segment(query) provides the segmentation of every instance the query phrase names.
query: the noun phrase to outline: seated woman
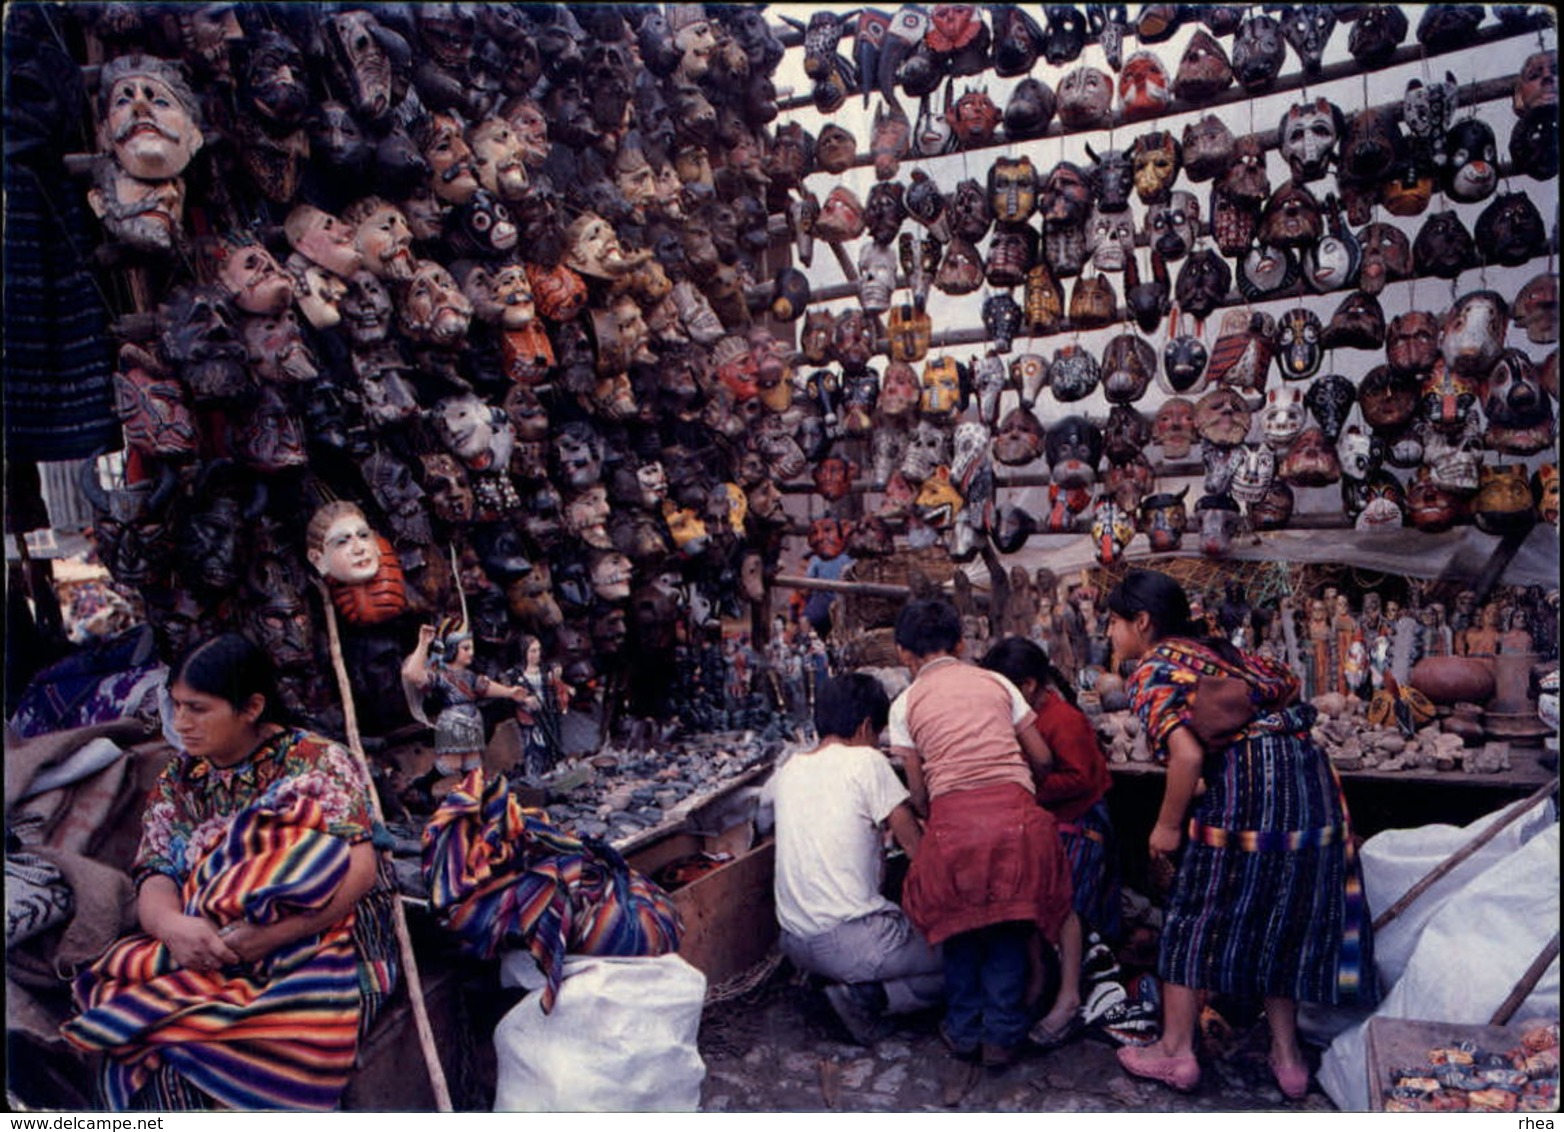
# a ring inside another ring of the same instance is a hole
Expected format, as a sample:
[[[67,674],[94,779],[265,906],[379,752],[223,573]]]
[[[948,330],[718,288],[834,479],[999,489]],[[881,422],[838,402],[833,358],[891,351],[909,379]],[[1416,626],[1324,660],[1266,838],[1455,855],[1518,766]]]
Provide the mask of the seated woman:
[[[328,1110],[336,1106],[353,1067],[358,1044],[394,986],[398,973],[393,921],[394,882],[371,842],[369,785],[348,750],[326,739],[279,723],[274,673],[265,654],[238,634],[224,634],[193,649],[170,673],[168,683],[179,750],[148,798],[135,869],[141,932],[122,939],[76,980],[77,1016],[63,1026],[64,1037],[80,1050],[103,1052],[102,1099],[113,1110],[252,1109]]]

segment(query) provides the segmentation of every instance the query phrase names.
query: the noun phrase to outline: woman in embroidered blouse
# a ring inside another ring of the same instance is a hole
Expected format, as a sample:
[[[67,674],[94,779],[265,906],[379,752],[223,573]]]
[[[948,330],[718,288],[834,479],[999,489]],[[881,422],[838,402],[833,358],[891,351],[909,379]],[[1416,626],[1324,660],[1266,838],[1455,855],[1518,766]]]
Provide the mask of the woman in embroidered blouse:
[[[1296,703],[1298,680],[1285,666],[1193,630],[1187,596],[1175,581],[1159,573],[1133,569],[1108,598],[1110,637],[1119,656],[1140,661],[1129,688],[1155,757],[1167,764],[1164,799],[1148,844],[1153,863],[1171,861],[1183,847],[1165,916],[1157,970],[1164,983],[1163,1038],[1153,1046],[1120,1048],[1118,1057],[1126,1071],[1189,1091],[1201,1078],[1193,1046],[1201,990],[1263,998],[1271,1034],[1270,1064],[1279,1086],[1290,1099],[1303,1097],[1310,1078],[1296,1039],[1296,1002],[1374,1001],[1372,939],[1344,798],[1330,761],[1310,738],[1315,709]],[[1220,726],[1210,726],[1221,702]]]
[[[80,1014],[64,1027],[65,1036],[80,1048],[107,1052],[102,1084],[110,1108],[333,1108],[346,1084],[360,1039],[396,982],[396,950],[391,919],[395,885],[370,840],[372,821],[367,782],[349,752],[335,742],[280,723],[274,674],[266,655],[242,636],[228,633],[196,647],[172,671],[168,684],[179,751],[149,796],[135,869],[141,932],[117,942],[75,985]]]

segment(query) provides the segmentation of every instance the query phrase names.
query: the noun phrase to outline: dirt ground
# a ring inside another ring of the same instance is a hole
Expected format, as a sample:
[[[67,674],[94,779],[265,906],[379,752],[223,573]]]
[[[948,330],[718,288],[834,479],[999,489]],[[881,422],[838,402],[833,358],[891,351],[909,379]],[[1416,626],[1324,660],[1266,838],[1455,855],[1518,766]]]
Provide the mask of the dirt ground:
[[[866,1048],[852,1043],[818,990],[781,961],[755,989],[706,1008],[698,1043],[707,1068],[701,1108],[709,1112],[786,1112],[809,1111],[886,1112],[951,1111],[981,1112],[1268,1111],[1333,1112],[1335,1107],[1316,1085],[1302,1102],[1286,1102],[1271,1078],[1265,1062],[1266,1037],[1263,1019],[1207,1039],[1203,1053],[1204,1079],[1195,1094],[1183,1095],[1123,1073],[1108,1040],[1088,1037],[1051,1052],[1032,1051],[1004,1070],[969,1069],[948,1054],[936,1035],[934,1015],[906,1016],[889,1035]]]

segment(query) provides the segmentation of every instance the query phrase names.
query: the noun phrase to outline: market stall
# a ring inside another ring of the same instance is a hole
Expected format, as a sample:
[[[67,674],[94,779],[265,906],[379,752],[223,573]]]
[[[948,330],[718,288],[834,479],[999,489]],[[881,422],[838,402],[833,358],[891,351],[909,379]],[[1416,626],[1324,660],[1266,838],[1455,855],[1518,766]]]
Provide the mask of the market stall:
[[[890,627],[907,596],[941,592],[961,608],[969,654],[1011,634],[1039,641],[1079,694],[1111,762],[1130,851],[1160,780],[1126,701],[1101,599],[1130,566],[1155,566],[1183,582],[1212,631],[1288,664],[1321,714],[1316,727],[1368,829],[1475,817],[1473,805],[1529,794],[1557,771],[1558,614],[1556,26],[1537,5],[1048,6],[907,5],[890,12],[819,5],[241,4],[8,5],[5,325],[8,743],[125,717],[155,721],[162,667],[217,631],[239,630],[273,657],[289,713],[365,756],[394,836],[408,904],[426,912],[416,844],[449,779],[454,730],[482,727],[467,755],[562,829],[694,884],[680,908],[702,924],[688,955],[716,983],[762,956],[766,850],[752,841],[750,784],[807,730],[817,682],[842,670],[896,668]],[[712,911],[732,885],[745,932]],[[461,645],[472,639],[471,676],[447,672]]]

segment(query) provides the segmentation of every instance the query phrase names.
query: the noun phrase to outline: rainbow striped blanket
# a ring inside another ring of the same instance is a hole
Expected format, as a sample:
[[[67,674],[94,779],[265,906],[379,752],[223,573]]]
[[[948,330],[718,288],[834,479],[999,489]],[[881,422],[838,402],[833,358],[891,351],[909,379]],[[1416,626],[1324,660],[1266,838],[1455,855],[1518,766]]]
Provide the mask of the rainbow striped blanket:
[[[547,981],[540,1004],[545,1012],[551,1012],[567,955],[656,956],[677,950],[682,925],[670,895],[632,869],[613,848],[599,840],[574,838],[555,828],[541,811],[522,809],[502,776],[486,782],[481,770],[474,770],[448,795],[423,832],[423,868],[434,910],[466,954],[486,960],[507,949],[524,948],[531,953]]]
[[[224,1108],[326,1110],[334,1108],[353,1068],[361,1008],[357,956],[352,940],[353,913],[326,931],[289,944],[258,962],[203,974],[176,966],[163,942],[142,933],[121,939],[76,980],[74,991],[80,1014],[62,1027],[64,1037],[79,1049],[107,1053],[103,1080],[107,1105],[119,1111],[164,1067],[171,1067]],[[297,798],[280,806],[257,805],[238,812],[223,839],[200,860],[183,886],[185,912],[225,924],[239,919],[262,924],[324,908],[348,871],[350,845],[326,831],[327,819],[315,799]]]

